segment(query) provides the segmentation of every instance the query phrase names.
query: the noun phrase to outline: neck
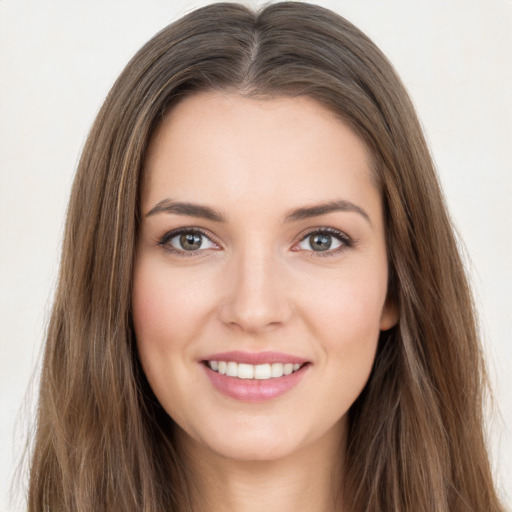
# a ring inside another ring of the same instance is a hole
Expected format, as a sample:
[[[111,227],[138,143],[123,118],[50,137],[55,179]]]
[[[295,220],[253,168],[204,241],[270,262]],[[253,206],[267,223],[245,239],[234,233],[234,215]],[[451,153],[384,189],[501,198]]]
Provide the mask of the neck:
[[[344,459],[344,425],[340,426],[314,444],[302,448],[284,458],[273,460],[237,460],[229,459],[201,447],[184,433],[180,432],[180,444],[183,449],[182,455],[189,470],[189,482],[190,496],[193,510],[205,512],[254,512],[264,510],[268,512],[285,512],[303,510],[310,512],[330,512],[342,510],[341,500],[342,470]]]

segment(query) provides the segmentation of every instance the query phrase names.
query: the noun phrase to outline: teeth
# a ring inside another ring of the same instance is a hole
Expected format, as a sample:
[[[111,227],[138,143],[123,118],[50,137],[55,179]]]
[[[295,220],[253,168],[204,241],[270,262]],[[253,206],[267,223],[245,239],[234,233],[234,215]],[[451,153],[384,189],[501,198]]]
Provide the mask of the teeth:
[[[283,364],[281,363],[275,363],[271,365],[271,375],[273,378],[280,377],[283,375]]]
[[[238,370],[237,366],[239,366],[234,362],[228,362],[227,364],[226,375],[232,377],[237,377],[238,375]]]
[[[270,364],[263,364],[259,365],[255,365],[254,368],[254,378],[256,379],[263,380],[267,380],[271,378],[272,377],[271,372],[271,368]]]
[[[241,379],[246,379],[267,380],[273,378],[278,378],[284,375],[289,375],[301,368],[302,364],[282,363],[264,364],[254,365],[242,363],[238,364],[231,361],[207,361],[209,368],[221,374],[224,374],[230,377],[237,377]]]
[[[254,376],[254,366],[249,364],[240,364],[236,365],[236,363],[228,363],[239,367],[237,369],[237,374],[233,376],[237,376],[242,379],[252,379]]]

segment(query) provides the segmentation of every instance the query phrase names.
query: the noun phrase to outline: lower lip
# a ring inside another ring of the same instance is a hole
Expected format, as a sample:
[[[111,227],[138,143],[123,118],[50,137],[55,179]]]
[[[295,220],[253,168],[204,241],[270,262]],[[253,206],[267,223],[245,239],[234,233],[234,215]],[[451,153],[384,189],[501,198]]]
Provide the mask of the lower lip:
[[[212,370],[206,365],[202,363],[203,368],[214,387],[223,394],[231,398],[242,401],[251,402],[261,402],[270,400],[282,395],[299,384],[310,366],[309,364],[305,364],[298,370],[289,375],[284,375],[280,377],[263,380],[253,379],[241,379],[234,377],[229,377]]]

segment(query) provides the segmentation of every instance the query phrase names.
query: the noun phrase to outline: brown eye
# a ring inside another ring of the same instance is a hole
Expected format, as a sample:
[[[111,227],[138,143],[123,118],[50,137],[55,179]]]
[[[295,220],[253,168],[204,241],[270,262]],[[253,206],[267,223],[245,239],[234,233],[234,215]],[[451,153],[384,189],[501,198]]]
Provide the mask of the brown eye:
[[[179,235],[179,242],[183,250],[192,251],[200,249],[202,244],[202,240],[203,236],[201,234],[193,233],[188,233]]]

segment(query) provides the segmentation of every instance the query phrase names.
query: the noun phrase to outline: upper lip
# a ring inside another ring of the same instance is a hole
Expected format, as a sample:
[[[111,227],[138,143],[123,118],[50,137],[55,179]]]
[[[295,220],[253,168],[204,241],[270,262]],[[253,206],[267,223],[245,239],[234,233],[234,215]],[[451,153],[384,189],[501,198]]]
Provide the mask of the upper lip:
[[[303,364],[308,362],[305,358],[298,356],[277,352],[268,351],[264,352],[253,352],[231,351],[229,352],[216,353],[207,356],[201,359],[203,361],[222,361],[256,365],[268,363],[282,363]]]

